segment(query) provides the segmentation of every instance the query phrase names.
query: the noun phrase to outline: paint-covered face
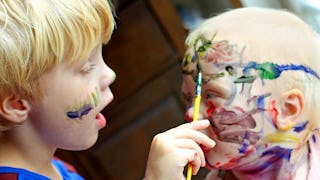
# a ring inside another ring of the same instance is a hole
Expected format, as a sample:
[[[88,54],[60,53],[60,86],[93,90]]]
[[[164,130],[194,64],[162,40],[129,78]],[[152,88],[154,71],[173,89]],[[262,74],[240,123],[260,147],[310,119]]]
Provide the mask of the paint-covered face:
[[[72,65],[62,64],[58,65],[55,69],[46,73],[44,77],[44,89],[45,95],[42,103],[37,103],[33,106],[30,117],[35,130],[45,143],[53,147],[71,150],[80,150],[85,149],[91,146],[96,142],[99,130],[106,125],[106,121],[103,115],[100,113],[104,107],[112,101],[113,95],[109,87],[115,78],[115,73],[105,64],[101,53],[102,49],[101,44],[92,50],[90,57],[84,61],[80,61]]]
[[[201,37],[195,41],[195,45],[189,48],[182,63],[183,73],[182,93],[188,107],[185,117],[187,121],[191,121],[193,116],[193,104],[197,75],[196,63],[200,63],[203,78],[201,103],[199,119],[209,119],[211,123],[211,127],[205,131],[207,135],[216,141],[216,145],[211,151],[204,150],[206,157],[208,168],[230,169],[238,167],[246,163],[253,158],[261,157],[265,154],[269,154],[277,150],[281,157],[286,158],[290,155],[291,150],[284,142],[294,143],[299,141],[299,137],[288,135],[284,133],[280,133],[276,126],[278,110],[275,105],[280,93],[269,84],[278,79],[283,71],[292,70],[304,71],[313,75],[317,76],[312,70],[300,65],[280,65],[270,62],[256,61],[253,59],[248,60],[243,58],[243,54],[246,53],[246,45],[233,44],[226,40],[214,40],[214,35],[212,39],[208,39]],[[306,123],[298,124],[302,128],[306,126]],[[265,159],[260,163],[264,163]]]

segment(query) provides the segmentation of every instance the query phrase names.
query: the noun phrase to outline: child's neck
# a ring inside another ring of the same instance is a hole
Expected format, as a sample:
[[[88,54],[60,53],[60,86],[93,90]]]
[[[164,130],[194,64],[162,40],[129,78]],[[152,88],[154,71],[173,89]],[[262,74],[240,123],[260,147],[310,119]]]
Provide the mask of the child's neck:
[[[0,133],[0,142],[1,146],[0,151],[0,166],[5,166],[25,169],[48,177],[51,179],[62,179],[60,175],[52,164],[51,161],[54,153],[54,149],[44,146],[39,139],[35,138],[32,133],[26,134],[22,134],[19,132],[19,128],[25,128],[23,127],[17,127],[13,130],[5,131]],[[20,132],[26,132],[25,130]]]
[[[292,152],[289,150],[276,148],[272,151],[269,152],[262,155],[255,161],[249,163],[240,167],[239,169],[233,170],[233,173],[238,179],[253,180],[259,179],[264,180],[271,180],[275,179],[288,180],[294,180],[307,179],[309,168],[308,145],[306,144],[305,146],[300,148],[294,152],[296,157],[297,156],[301,158],[294,158],[297,160],[293,160],[292,156]],[[289,155],[290,157],[286,156]]]

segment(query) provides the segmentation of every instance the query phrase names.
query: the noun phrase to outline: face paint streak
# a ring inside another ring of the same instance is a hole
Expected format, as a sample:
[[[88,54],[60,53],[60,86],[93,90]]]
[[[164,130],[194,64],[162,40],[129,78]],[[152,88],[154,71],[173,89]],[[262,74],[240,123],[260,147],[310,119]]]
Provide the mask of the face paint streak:
[[[226,163],[222,165],[222,163],[220,162],[216,162],[213,166],[208,160],[206,156],[205,158],[206,162],[206,166],[207,166],[212,169],[228,169],[233,168],[231,167],[237,165],[237,163],[241,160],[239,159],[244,158],[249,156],[254,152],[254,148],[250,148],[252,149],[246,151],[243,156],[236,158],[237,157],[231,158],[230,159],[227,163]]]
[[[235,166],[240,160],[241,159],[247,157],[253,153],[254,151],[253,147],[252,149],[251,149],[244,154],[245,155],[237,158],[231,158],[228,163],[225,164],[220,168],[225,169],[229,169],[233,167],[231,166]]]
[[[306,127],[308,123],[309,122],[303,122],[299,124],[294,127],[294,131],[296,132],[300,132],[304,130]]]
[[[269,94],[265,94],[265,95],[258,96],[257,100],[257,104],[258,108],[262,108],[262,110],[265,106],[265,103],[264,102],[265,98],[271,95],[270,92]]]
[[[208,104],[209,104],[209,108],[207,109],[207,113],[208,117],[211,117],[212,115],[216,110],[216,108],[212,101],[209,101]]]
[[[277,146],[274,147],[264,152],[262,155],[263,156],[271,155],[274,156],[279,159],[284,159],[289,161],[291,156],[292,149],[288,149]]]
[[[270,143],[280,143],[284,142],[293,143],[297,143],[299,142],[299,138],[295,136],[291,135],[287,135],[280,132],[275,132],[277,133],[266,135],[263,140],[263,141],[267,143],[269,142]]]
[[[207,40],[203,35],[200,35],[195,41],[193,45],[194,51],[194,56],[191,58],[192,62],[198,62],[198,61],[204,54],[208,49],[209,48],[211,47],[213,39],[214,39],[216,34],[214,34],[211,40]],[[200,43],[200,46],[197,45]]]
[[[86,105],[81,109],[77,111],[71,111],[67,112],[67,116],[72,119],[79,118],[81,119],[82,117],[83,116],[89,113],[93,108],[89,103],[88,105]]]
[[[203,77],[203,82],[206,83],[212,80],[215,80],[222,77],[225,77],[225,73],[223,72],[219,73],[213,74],[205,74],[204,72]],[[193,79],[196,81],[197,78],[195,74],[193,77]]]
[[[233,82],[236,83],[244,83],[242,84],[247,83],[252,83],[256,78],[256,76],[250,76],[246,75],[248,76],[242,76],[238,78]]]
[[[272,100],[270,106],[271,106],[269,110],[269,115],[275,127],[276,127],[277,120],[278,114],[278,112],[275,106],[275,102],[276,104],[275,100]]]
[[[316,136],[314,135],[312,135],[312,139],[315,144],[316,142]]]
[[[244,139],[245,137],[244,144],[243,142],[241,149],[240,147],[239,152],[245,154],[247,157],[251,152],[252,154],[253,149],[252,149],[248,151],[249,143],[250,143],[249,140],[249,134],[247,131],[245,135]]]
[[[95,88],[95,91],[90,94],[84,102],[80,102],[81,105],[74,105],[74,107],[68,108],[66,109],[70,109],[66,112],[67,117],[73,119],[78,119],[76,118],[82,119],[82,116],[89,114],[90,111],[99,104],[99,97],[98,88]]]
[[[264,162],[263,163],[259,165],[259,163],[257,166],[250,170],[246,171],[247,174],[255,174],[258,172],[264,171],[266,169],[270,167],[280,167],[283,162],[282,160],[289,161],[291,157],[291,155],[292,149],[287,149],[276,146],[264,152],[261,156],[264,160]]]
[[[261,79],[267,79],[271,80],[275,79],[279,77],[283,71],[293,70],[294,71],[303,71],[314,76],[318,79],[319,79],[319,77],[317,73],[311,69],[302,65],[278,65],[273,63],[267,62],[260,64],[259,64],[255,62],[249,62],[247,66],[243,69],[243,73],[247,75],[248,75],[250,70],[252,69],[256,70],[259,74]]]
[[[229,74],[231,76],[235,75],[234,68],[232,66],[228,66],[225,68],[226,70]]]
[[[228,62],[234,59],[242,59],[242,55],[244,51],[245,47],[245,46],[240,49],[239,49],[237,45],[233,44],[230,44],[229,41],[225,40],[219,41],[214,41],[215,38],[217,33],[214,33],[211,39],[207,39],[204,35],[198,35],[198,37],[194,40],[190,41],[186,43],[188,49],[193,48],[193,54],[192,58],[189,53],[185,55],[185,56],[182,62],[182,69],[184,69],[191,63],[199,62],[199,60],[203,58],[210,62],[218,63],[219,61]],[[233,72],[229,71],[227,72],[231,73]]]
[[[92,92],[91,94],[94,104],[95,108],[99,103],[99,97],[98,90],[99,89],[95,88],[95,92]]]

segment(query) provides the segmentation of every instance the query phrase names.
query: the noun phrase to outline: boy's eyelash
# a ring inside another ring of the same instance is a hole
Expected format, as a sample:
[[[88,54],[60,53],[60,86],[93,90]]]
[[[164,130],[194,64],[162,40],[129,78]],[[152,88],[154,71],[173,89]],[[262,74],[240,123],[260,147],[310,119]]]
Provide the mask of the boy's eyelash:
[[[88,63],[87,65],[83,67],[80,71],[84,73],[87,73],[92,71],[96,66],[96,64],[94,63]]]

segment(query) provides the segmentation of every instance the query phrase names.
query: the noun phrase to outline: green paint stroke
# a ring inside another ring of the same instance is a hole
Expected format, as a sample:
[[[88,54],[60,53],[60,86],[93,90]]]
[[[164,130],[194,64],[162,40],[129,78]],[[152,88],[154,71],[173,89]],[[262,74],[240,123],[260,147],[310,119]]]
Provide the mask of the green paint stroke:
[[[297,71],[302,71],[312,75],[319,79],[319,75],[314,71],[310,68],[302,65],[295,65],[291,64],[287,65],[280,65],[269,62],[265,62],[260,64],[256,62],[249,62],[247,66],[245,68],[244,66],[243,73],[246,75],[248,75],[250,70],[253,69],[257,71],[261,79],[267,79],[272,80],[278,78],[281,74],[282,72],[290,70]]]

